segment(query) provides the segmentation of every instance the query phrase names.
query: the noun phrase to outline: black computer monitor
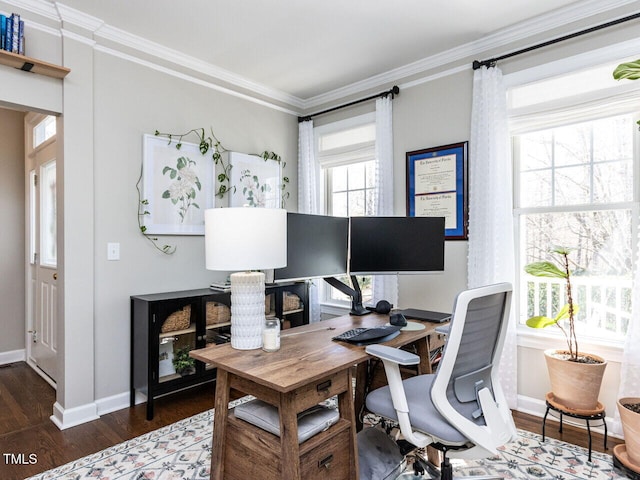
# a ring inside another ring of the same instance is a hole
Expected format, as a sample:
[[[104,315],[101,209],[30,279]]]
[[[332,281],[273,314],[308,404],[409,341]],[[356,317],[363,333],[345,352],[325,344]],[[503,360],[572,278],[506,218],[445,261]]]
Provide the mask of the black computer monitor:
[[[350,274],[384,274],[437,272],[444,270],[444,254],[445,222],[443,217],[352,217],[350,231],[350,257],[349,270]]]
[[[317,278],[339,276],[347,274],[347,262],[349,223],[349,218],[318,215],[304,214],[287,212],[287,267],[274,270],[274,282],[281,282]]]

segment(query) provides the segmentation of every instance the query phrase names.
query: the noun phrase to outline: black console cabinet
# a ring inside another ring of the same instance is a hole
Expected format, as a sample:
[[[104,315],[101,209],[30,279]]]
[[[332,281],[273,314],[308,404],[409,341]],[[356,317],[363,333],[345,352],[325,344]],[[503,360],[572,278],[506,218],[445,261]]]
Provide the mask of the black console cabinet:
[[[192,290],[131,296],[131,348],[130,405],[135,405],[137,391],[147,396],[147,419],[152,420],[154,413],[153,406],[155,398],[203,383],[215,380],[215,369],[199,361],[193,360],[194,365],[183,370],[173,360],[182,354],[186,356],[189,350],[203,348],[208,345],[227,341],[230,334],[230,293],[207,289]],[[266,286],[265,315],[281,318],[284,329],[309,323],[308,296],[308,284],[304,282],[286,283]]]

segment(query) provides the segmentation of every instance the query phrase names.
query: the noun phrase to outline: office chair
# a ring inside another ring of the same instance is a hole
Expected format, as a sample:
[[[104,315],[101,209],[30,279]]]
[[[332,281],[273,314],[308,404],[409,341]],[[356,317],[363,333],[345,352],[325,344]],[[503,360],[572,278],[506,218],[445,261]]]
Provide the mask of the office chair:
[[[512,284],[503,283],[463,291],[457,296],[443,355],[435,374],[419,375],[402,380],[398,366],[419,364],[419,357],[409,352],[381,345],[372,345],[365,348],[368,353],[382,359],[389,386],[377,389],[368,394],[366,401],[367,410],[398,423],[403,438],[418,449],[430,445],[443,453],[439,473],[434,465],[427,465],[441,480],[451,480],[453,476],[449,458],[484,458],[497,454],[497,448],[516,438],[516,429],[498,379],[498,367],[507,329],[512,292]]]

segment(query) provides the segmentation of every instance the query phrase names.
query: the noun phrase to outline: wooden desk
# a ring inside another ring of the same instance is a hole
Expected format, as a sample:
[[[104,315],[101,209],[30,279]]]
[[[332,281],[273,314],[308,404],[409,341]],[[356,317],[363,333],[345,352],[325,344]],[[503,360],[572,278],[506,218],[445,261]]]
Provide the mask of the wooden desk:
[[[361,326],[369,327],[387,323],[387,315],[370,314],[362,317],[344,316],[284,331],[281,340],[281,350],[271,353],[255,350],[244,351],[232,349],[229,344],[191,351],[192,357],[217,367],[217,376],[211,470],[211,478],[216,480],[253,478],[297,480],[328,479],[359,479],[356,437],[357,430],[354,401],[352,393],[352,367],[363,363],[369,358],[363,348],[330,339],[347,330]],[[277,437],[246,422],[236,419],[228,407],[231,388],[252,395],[279,408],[281,437]],[[334,395],[338,395],[339,421],[330,428],[301,444],[297,440],[297,414]],[[428,336],[434,331],[435,325],[426,324],[427,328],[417,331],[406,331],[385,344],[398,347],[414,342],[423,361],[422,372],[430,372]],[[356,403],[362,404],[365,393],[356,388]],[[361,385],[365,369],[358,368],[357,384]]]

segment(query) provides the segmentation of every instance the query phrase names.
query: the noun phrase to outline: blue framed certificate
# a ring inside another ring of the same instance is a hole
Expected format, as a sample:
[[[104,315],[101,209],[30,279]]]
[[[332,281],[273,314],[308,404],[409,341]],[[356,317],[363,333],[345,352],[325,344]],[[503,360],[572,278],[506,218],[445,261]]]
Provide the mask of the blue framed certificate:
[[[467,153],[468,141],[449,145],[419,150],[406,153],[407,169],[406,167],[407,216],[445,217],[445,238],[449,240],[468,240],[467,171]]]

